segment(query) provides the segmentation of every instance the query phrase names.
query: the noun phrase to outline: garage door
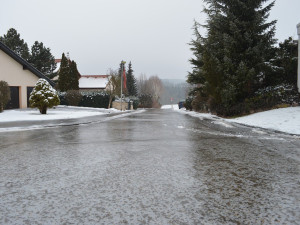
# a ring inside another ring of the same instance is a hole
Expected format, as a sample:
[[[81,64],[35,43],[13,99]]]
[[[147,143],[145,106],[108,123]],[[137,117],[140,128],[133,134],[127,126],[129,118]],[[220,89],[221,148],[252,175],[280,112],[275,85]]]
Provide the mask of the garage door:
[[[15,86],[10,86],[11,98],[11,99],[7,105],[6,104],[6,109],[13,109],[18,108],[20,107],[19,98],[19,87]]]

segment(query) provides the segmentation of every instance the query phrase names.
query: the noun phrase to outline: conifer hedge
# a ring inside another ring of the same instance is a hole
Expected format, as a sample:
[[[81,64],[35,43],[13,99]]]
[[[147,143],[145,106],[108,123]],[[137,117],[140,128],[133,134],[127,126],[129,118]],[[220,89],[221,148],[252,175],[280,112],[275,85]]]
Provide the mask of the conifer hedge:
[[[103,108],[108,108],[109,100],[109,96],[107,93],[103,92],[91,92],[87,91],[85,92],[81,92],[82,97],[80,102],[79,102],[78,106],[86,107]],[[68,101],[66,100],[65,95],[66,97],[66,92],[59,92],[59,95],[61,102],[62,105],[70,105]]]

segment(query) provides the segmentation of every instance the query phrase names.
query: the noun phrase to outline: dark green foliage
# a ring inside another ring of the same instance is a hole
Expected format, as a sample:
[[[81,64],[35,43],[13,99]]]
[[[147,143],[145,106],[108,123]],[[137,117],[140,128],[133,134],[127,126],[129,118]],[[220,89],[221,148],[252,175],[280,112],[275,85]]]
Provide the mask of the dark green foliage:
[[[107,108],[109,101],[109,95],[103,92],[96,92],[92,93],[82,93],[83,95],[81,102],[80,101],[79,106],[89,107],[102,108]]]
[[[60,104],[60,100],[57,94],[57,93],[52,87],[46,80],[41,78],[37,82],[35,86],[30,95],[29,101],[31,109],[32,108],[38,108],[41,114],[46,114],[47,112],[47,108],[51,108]]]
[[[74,106],[78,106],[79,102],[81,101],[82,97],[81,93],[77,90],[68,90],[65,95],[65,100],[67,101],[68,105]]]
[[[2,37],[0,37],[0,41],[2,42],[8,47],[12,50],[18,55],[23,58],[23,59],[28,60],[30,55],[28,46],[26,42],[22,39],[21,40],[20,35],[14,28],[10,28],[7,32],[7,34]]]
[[[194,84],[198,84],[199,91],[196,96],[194,105],[201,104],[206,101],[207,109],[217,113],[223,111],[229,110],[254,95],[258,88],[262,86],[265,78],[270,68],[270,61],[273,49],[272,47],[275,42],[274,35],[275,26],[276,21],[266,22],[269,12],[275,2],[267,4],[267,0],[246,1],[236,0],[229,1],[221,0],[205,0],[207,7],[204,11],[207,13],[208,17],[207,23],[204,27],[208,30],[207,37],[202,37],[199,32],[200,25],[195,22],[195,33],[196,39],[191,42],[192,50],[195,56],[190,62],[193,66],[193,70],[188,76],[188,82]],[[202,109],[201,105],[196,107]]]
[[[244,101],[236,104],[229,108],[220,107],[220,105],[216,105],[214,106],[216,113],[225,116],[229,117],[235,115],[244,115],[255,112],[258,112],[262,110],[269,110],[275,108],[279,105],[290,105],[299,104],[300,100],[300,96],[295,85],[284,84],[286,85],[281,85],[271,86],[257,90],[253,96],[244,100]]]
[[[190,96],[188,97],[187,97],[184,103],[184,107],[188,110],[193,110],[192,106],[193,98],[194,97]]]
[[[136,80],[133,74],[132,66],[131,61],[128,65],[128,68],[126,76],[127,76],[127,95],[130,96],[137,96],[137,87]]]
[[[65,92],[63,91],[74,90],[79,90],[79,81],[80,75],[78,71],[76,62],[75,61],[71,61],[65,57],[64,52],[62,55],[61,65],[58,74],[59,75],[58,82],[58,87],[60,91]]]
[[[78,106],[86,107],[103,108],[108,108],[109,100],[109,96],[107,93],[103,92],[81,92],[82,97],[80,102],[79,102]],[[68,101],[66,99],[66,92],[58,92],[59,96],[62,105],[69,105]]]
[[[29,51],[27,43],[22,39],[20,39],[20,36],[14,28],[12,28],[8,30],[7,34],[2,37],[0,37],[0,41],[4,42],[3,43],[17,54],[30,63],[37,69],[44,74],[51,78],[54,76],[53,72],[56,68],[55,58],[54,57],[51,53],[50,48],[46,48],[43,44],[42,42],[35,41],[34,45],[31,48],[31,54]]]
[[[3,110],[8,102],[9,102],[11,98],[10,93],[10,89],[7,82],[3,81],[0,81],[0,113],[4,111]]]
[[[60,68],[58,74],[59,75],[58,82],[58,86],[59,90],[63,92],[68,90],[72,90],[69,87],[69,77],[70,71],[69,62],[67,58],[66,58],[64,53],[63,52],[62,56]]]
[[[53,72],[56,68],[56,64],[54,56],[51,53],[50,49],[45,47],[42,42],[35,41],[34,45],[31,48],[31,54],[28,61],[29,62],[37,69],[44,74],[48,76],[51,76]]]
[[[142,108],[152,108],[153,103],[153,99],[152,95],[146,94],[141,94],[139,97],[139,107]]]
[[[282,104],[292,105],[296,103],[300,104],[300,95],[297,90],[297,86],[288,84],[284,84],[282,85],[270,86],[266,88],[259,89],[255,94],[255,96],[249,99],[247,99],[246,103],[248,104],[248,108],[252,110],[269,109],[273,107],[274,106]]]
[[[283,42],[281,44],[280,42],[278,47],[274,48],[274,56],[271,62],[271,69],[265,81],[265,86],[274,85],[278,85],[283,83],[287,83],[293,85],[297,84],[297,76],[298,54],[298,41],[293,40],[291,37],[287,39]]]
[[[133,102],[133,109],[136,110],[138,108],[139,104],[139,99],[137,98],[132,100]]]
[[[78,71],[76,62],[75,61],[71,61],[70,63],[69,80],[68,90],[79,90],[79,81],[80,75]]]

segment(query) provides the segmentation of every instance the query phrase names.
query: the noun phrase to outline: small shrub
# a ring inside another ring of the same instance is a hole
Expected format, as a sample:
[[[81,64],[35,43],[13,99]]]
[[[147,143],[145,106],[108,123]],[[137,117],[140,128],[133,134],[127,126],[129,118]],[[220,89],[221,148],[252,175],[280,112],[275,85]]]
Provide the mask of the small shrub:
[[[193,99],[193,98],[194,97],[190,96],[187,98],[186,99],[183,105],[186,109],[192,111],[193,109],[192,105]]]
[[[81,101],[82,97],[81,93],[77,90],[68,90],[65,95],[65,99],[68,103],[68,105],[74,106],[78,106],[79,102]]]
[[[153,101],[152,100],[152,96],[147,94],[143,94],[139,96],[139,103],[140,103],[139,107],[142,108],[152,108]]]
[[[139,104],[139,100],[138,99],[134,99],[133,102],[133,109],[137,110],[135,109],[137,109]]]
[[[4,109],[6,105],[10,100],[11,99],[10,94],[10,89],[7,82],[4,81],[0,81],[0,113],[3,112]]]
[[[29,101],[31,109],[32,108],[38,108],[41,114],[46,114],[47,112],[47,108],[51,108],[59,104],[60,100],[55,89],[53,89],[51,85],[44,79],[40,78],[37,82],[33,90],[30,95]]]
[[[209,111],[208,108],[207,102],[208,104],[208,98],[206,97],[204,97],[199,94],[197,94],[196,97],[194,97],[191,103],[193,111],[194,110],[200,112],[205,112],[205,113]]]

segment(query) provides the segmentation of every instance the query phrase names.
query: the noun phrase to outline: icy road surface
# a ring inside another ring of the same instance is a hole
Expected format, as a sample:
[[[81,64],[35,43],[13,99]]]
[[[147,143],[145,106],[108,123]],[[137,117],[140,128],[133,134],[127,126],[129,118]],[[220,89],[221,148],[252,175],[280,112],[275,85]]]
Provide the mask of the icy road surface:
[[[0,224],[300,224],[300,141],[299,136],[286,135],[255,128],[248,128],[220,121],[196,118],[169,110],[149,110],[144,112],[95,123],[75,126],[61,126],[37,130],[0,133]]]

